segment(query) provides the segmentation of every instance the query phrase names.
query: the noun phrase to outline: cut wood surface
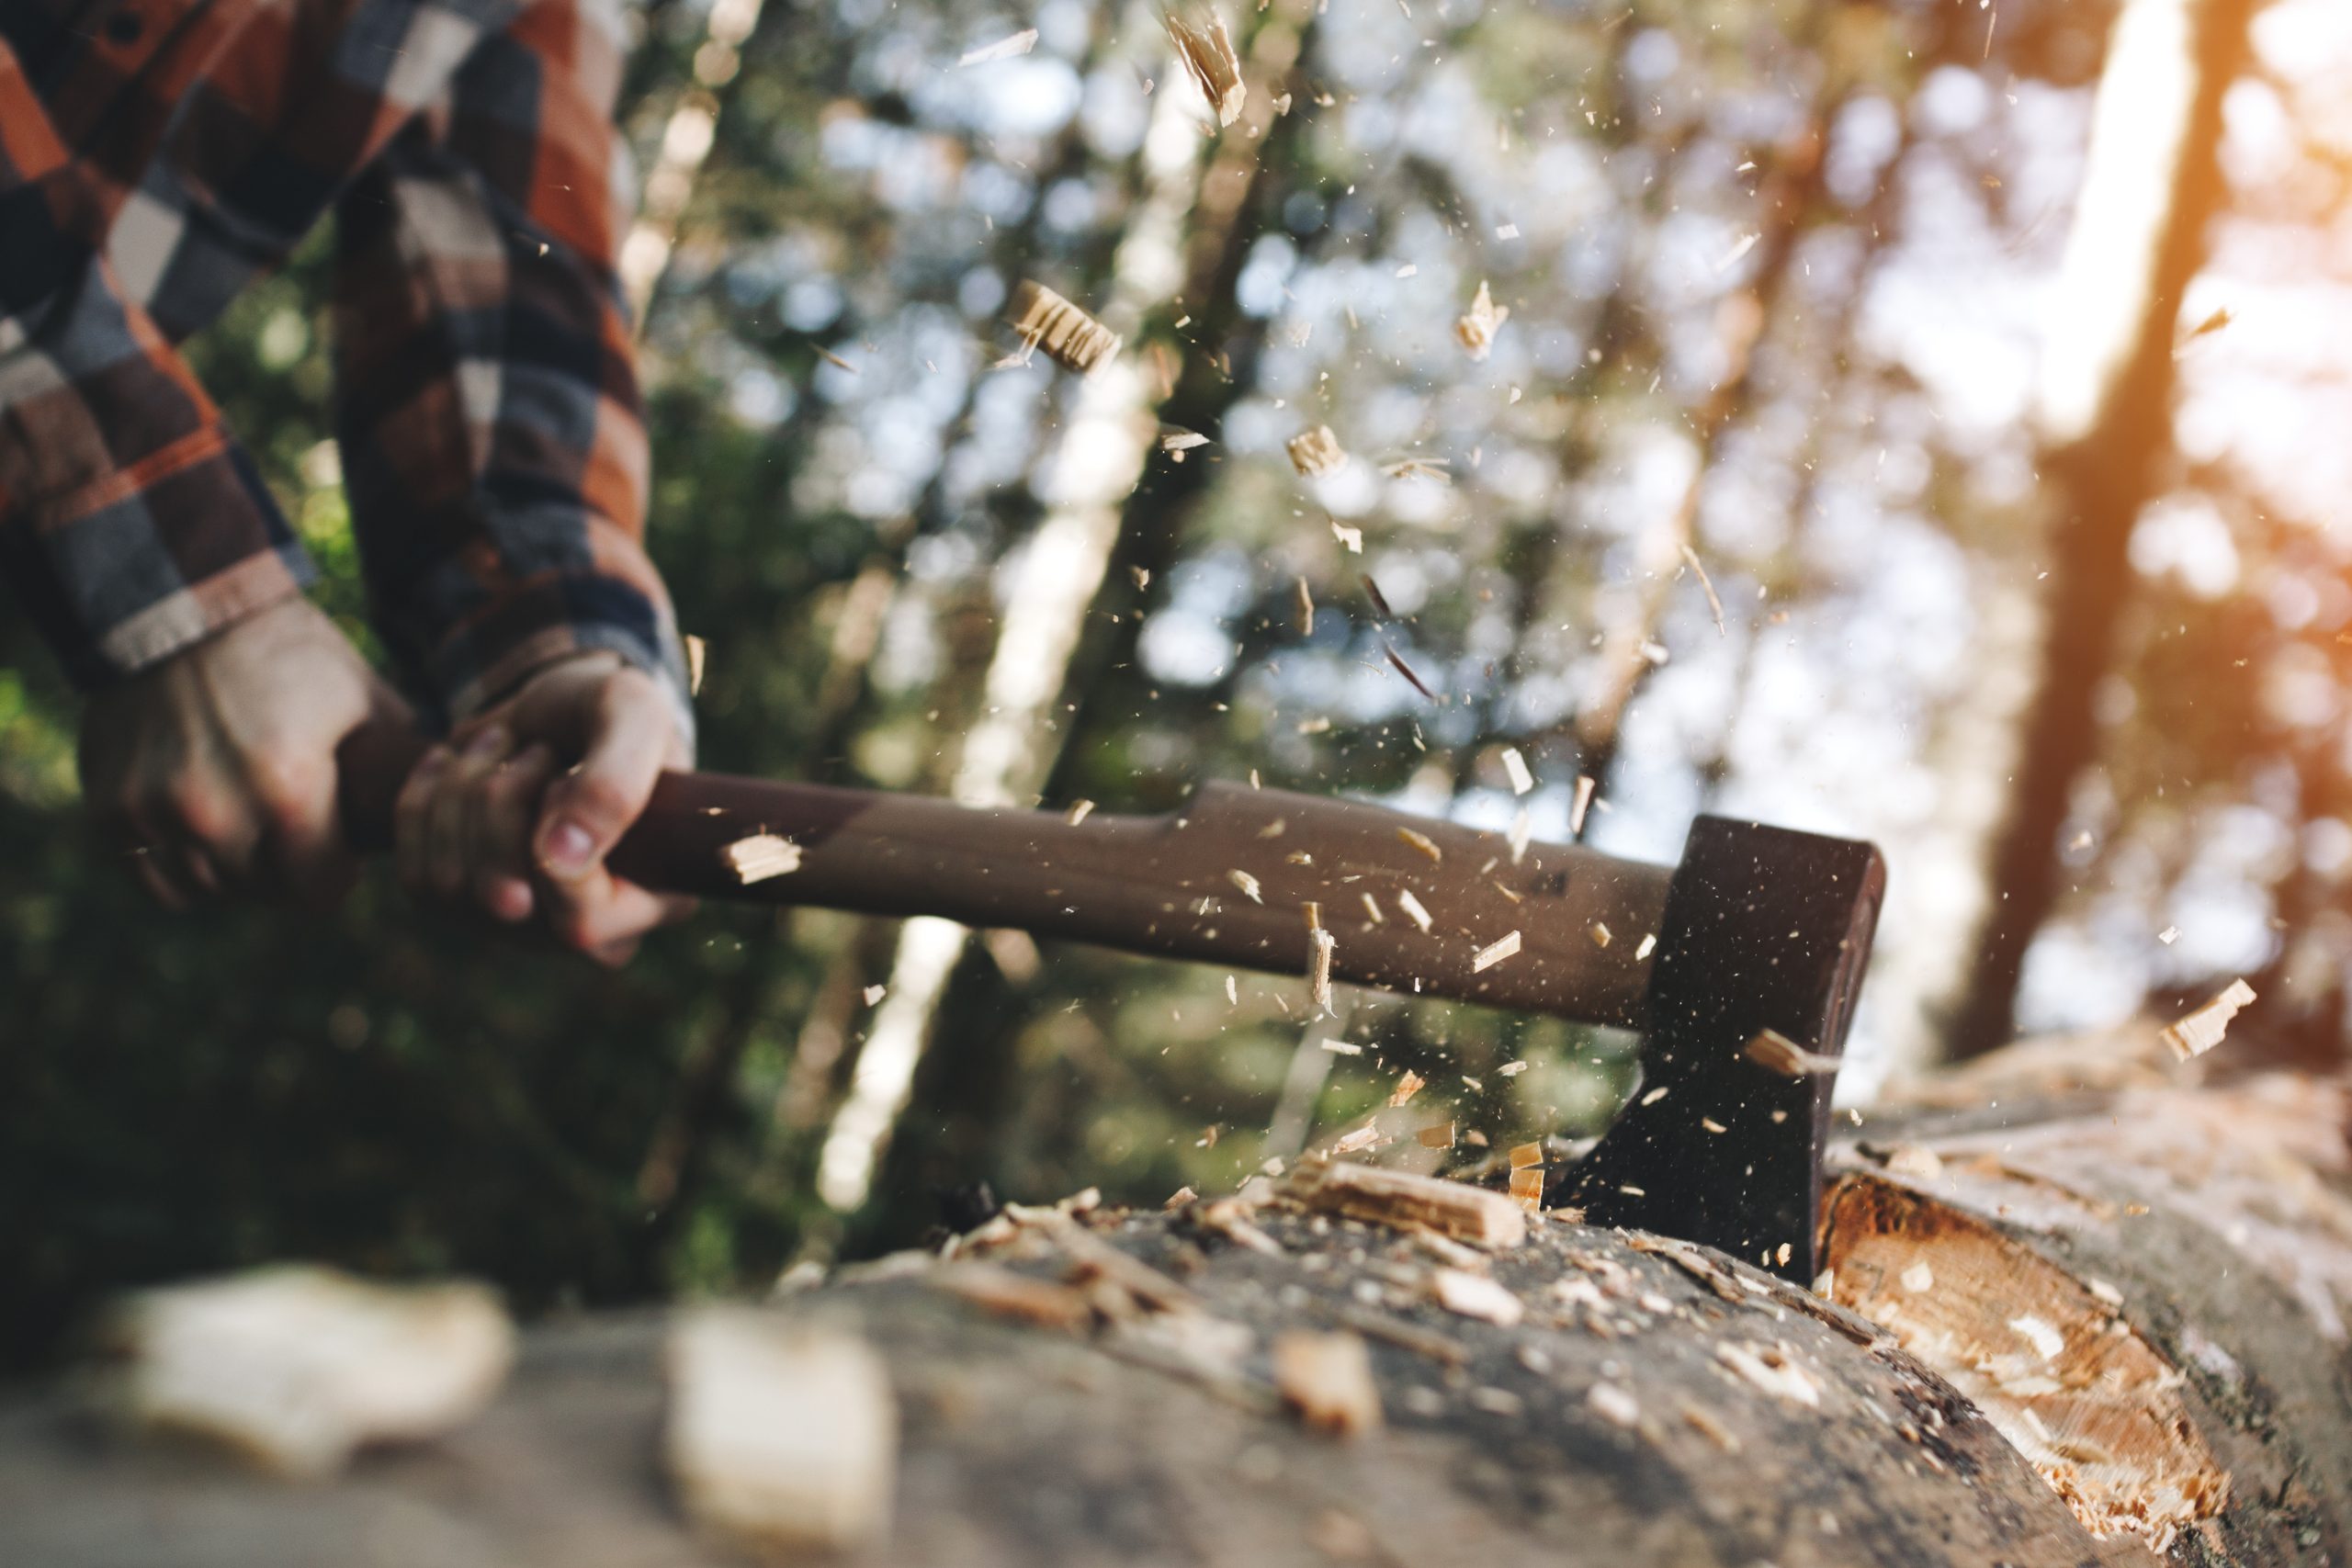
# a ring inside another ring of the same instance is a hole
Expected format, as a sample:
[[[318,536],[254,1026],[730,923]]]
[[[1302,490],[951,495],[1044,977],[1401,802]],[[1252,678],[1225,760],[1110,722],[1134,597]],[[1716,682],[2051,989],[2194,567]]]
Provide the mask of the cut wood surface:
[[[2049,1565],[2346,1562],[2352,1473],[2342,1317],[2352,1293],[2352,1209],[2342,1195],[2346,1102],[2342,1086],[2282,1076],[2223,1088],[2140,1088],[2064,1100],[2065,1111],[1871,1115],[1838,1153],[1828,1221],[1828,1302],[1704,1247],[1544,1219],[1491,1246],[1269,1201],[1204,1201],[1147,1215],[1072,1205],[1011,1211],[951,1248],[853,1268],[767,1307],[792,1333],[854,1337],[877,1353],[899,1408],[887,1540],[838,1561],[891,1565],[1282,1564]],[[63,1388],[0,1402],[0,1562],[119,1567],[372,1562],[582,1567],[737,1562],[743,1549],[687,1521],[664,1469],[663,1345],[687,1316],[646,1313],[544,1325],[526,1334],[517,1371],[482,1418],[433,1444],[367,1453],[334,1482],[276,1482],[210,1451],[114,1436]]]

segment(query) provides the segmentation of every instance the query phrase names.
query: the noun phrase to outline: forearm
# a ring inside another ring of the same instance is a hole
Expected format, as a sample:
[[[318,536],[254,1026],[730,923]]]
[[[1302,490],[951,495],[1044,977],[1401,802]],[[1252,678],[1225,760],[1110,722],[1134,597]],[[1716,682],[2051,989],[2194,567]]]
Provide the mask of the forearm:
[[[311,570],[286,522],[209,400],[144,310],[124,298],[89,231],[92,205],[12,52],[0,47],[0,569],[77,682],[98,686],[153,664],[255,610],[298,592]]]

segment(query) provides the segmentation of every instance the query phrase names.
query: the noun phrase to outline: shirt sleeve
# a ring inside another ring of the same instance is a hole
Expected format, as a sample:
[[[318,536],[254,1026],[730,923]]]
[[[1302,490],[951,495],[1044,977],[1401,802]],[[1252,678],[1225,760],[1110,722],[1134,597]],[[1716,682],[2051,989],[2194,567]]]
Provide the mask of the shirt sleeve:
[[[684,662],[666,589],[641,546],[648,483],[647,441],[628,313],[616,266],[633,184],[611,119],[621,65],[617,10],[588,0],[537,0],[469,56],[442,98],[396,137],[340,203],[337,295],[338,427],[349,498],[379,622],[397,660],[459,718],[501,697],[535,669],[576,649],[607,649],[663,680],[684,734],[693,735]]]
[[[0,570],[77,683],[93,687],[118,679],[197,642],[230,622],[300,591],[312,570],[284,517],[206,394],[147,312],[124,296],[102,253],[103,219],[13,51],[0,41]]]

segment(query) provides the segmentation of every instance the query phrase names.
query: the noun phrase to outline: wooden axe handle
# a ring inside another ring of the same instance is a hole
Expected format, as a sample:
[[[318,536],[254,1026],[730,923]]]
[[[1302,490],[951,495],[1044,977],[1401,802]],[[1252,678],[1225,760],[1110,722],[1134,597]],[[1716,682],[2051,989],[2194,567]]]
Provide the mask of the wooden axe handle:
[[[1298,976],[1311,969],[1310,918],[1333,935],[1333,978],[1597,1022],[1639,1026],[1671,868],[1615,860],[1580,847],[1530,844],[1515,863],[1503,836],[1358,803],[1216,783],[1203,786],[1181,811],[1151,818],[964,807],[934,798],[701,773],[667,773],[660,779],[647,810],[607,861],[616,874],[656,890],[754,902],[823,907],[883,916],[931,915],[1156,955]],[[374,726],[353,734],[339,755],[345,833],[364,851],[389,846],[392,802],[424,743],[412,732]],[[746,885],[729,864],[727,847],[763,831],[789,839],[801,851],[797,869]],[[1477,962],[1516,931],[1518,951]]]

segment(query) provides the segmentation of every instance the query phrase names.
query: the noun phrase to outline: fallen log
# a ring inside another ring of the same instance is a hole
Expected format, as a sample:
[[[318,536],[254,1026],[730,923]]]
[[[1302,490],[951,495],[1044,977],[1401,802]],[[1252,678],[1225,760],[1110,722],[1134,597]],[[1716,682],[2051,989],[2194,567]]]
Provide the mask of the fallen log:
[[[1193,1203],[1169,1213],[1018,1210],[953,1245],[954,1258],[907,1255],[856,1268],[771,1305],[780,1332],[859,1341],[887,1367],[898,1444],[885,1539],[836,1559],[910,1568],[1093,1563],[1838,1565],[2345,1562],[2352,1481],[2343,1316],[2352,1294],[2352,1207],[2346,1201],[2344,1086],[2278,1076],[2224,1089],[2134,1087],[2022,1109],[1871,1115],[1836,1156],[1821,1296],[1704,1247],[1541,1219],[1520,1245],[1489,1247],[1286,1201]],[[690,1314],[640,1314],[542,1325],[526,1334],[516,1373],[482,1417],[435,1443],[365,1453],[336,1481],[306,1486],[259,1477],[210,1452],[114,1437],[62,1389],[0,1403],[0,1562],[116,1568],[367,1561],[587,1567],[737,1562],[747,1549],[681,1507],[693,1478],[664,1475],[663,1348]]]

